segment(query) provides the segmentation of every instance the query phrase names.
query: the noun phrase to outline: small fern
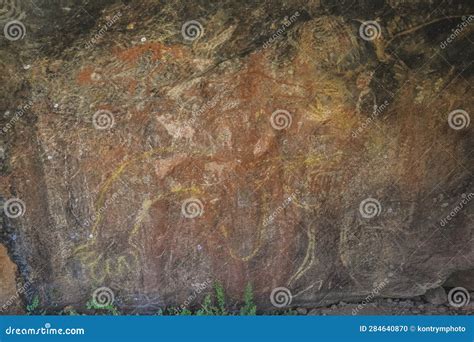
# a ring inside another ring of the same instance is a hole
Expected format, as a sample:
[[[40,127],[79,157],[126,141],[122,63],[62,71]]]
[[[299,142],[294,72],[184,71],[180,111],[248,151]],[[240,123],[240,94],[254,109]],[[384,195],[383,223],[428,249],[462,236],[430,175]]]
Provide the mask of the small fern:
[[[120,315],[120,313],[118,309],[112,304],[107,305],[105,306],[101,305],[97,305],[94,300],[89,300],[86,304],[86,308],[89,310],[104,311],[109,314],[116,316]]]
[[[211,295],[209,294],[207,294],[204,299],[200,309],[195,314],[201,316],[214,315],[214,310],[212,304]]]
[[[184,316],[188,315],[207,316],[220,315],[222,316],[234,314],[228,312],[227,308],[225,292],[223,285],[219,282],[215,282],[213,286],[214,291],[205,295],[199,309],[197,310],[192,310],[183,306],[177,307],[160,308],[155,314],[160,316],[165,315]],[[243,301],[243,307],[240,308],[240,315],[244,316],[257,314],[257,308],[254,302],[254,297],[253,288],[251,283],[248,282],[244,290]],[[111,304],[106,306],[98,305],[94,300],[89,300],[86,304],[86,308],[96,314],[120,315],[121,314],[115,305]],[[39,305],[39,299],[36,295],[31,304],[27,306],[27,312],[30,314],[36,312]],[[73,315],[78,315],[78,312],[71,307],[67,307],[62,310],[62,314]],[[291,310],[286,313],[289,315],[295,314]]]
[[[70,307],[67,307],[62,310],[62,314],[72,316],[80,315],[79,314],[74,308]]]
[[[32,315],[35,314],[39,306],[39,299],[38,295],[35,295],[31,303],[26,306],[26,310],[28,315]]]
[[[240,311],[240,315],[244,316],[249,315],[256,315],[256,306],[254,303],[254,298],[253,291],[251,283],[248,283],[245,288],[244,293],[244,305],[241,309]]]
[[[216,315],[226,315],[228,314],[226,309],[225,294],[224,289],[221,283],[217,282],[216,282],[214,286],[216,298],[217,306]]]
[[[189,309],[185,308],[171,307],[169,307],[166,311],[168,315],[179,316],[181,315],[182,316],[192,315],[192,313]]]
[[[192,313],[189,309],[185,308],[183,309],[182,309],[178,315],[188,316],[193,314]]]

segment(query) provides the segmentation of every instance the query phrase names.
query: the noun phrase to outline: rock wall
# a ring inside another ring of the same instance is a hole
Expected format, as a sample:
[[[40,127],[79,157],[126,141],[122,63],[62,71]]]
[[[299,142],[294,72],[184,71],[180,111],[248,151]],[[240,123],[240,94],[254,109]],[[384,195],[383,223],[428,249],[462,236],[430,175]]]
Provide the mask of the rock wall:
[[[0,192],[4,205],[1,240],[9,248],[24,283],[31,283],[34,291],[23,296],[27,304],[37,295],[45,308],[60,309],[68,305],[81,309],[97,288],[108,287],[120,309],[148,313],[162,306],[181,306],[200,283],[221,282],[232,304],[241,300],[246,283],[252,283],[259,308],[272,308],[273,295],[282,289],[286,306],[319,306],[343,300],[358,300],[375,291],[381,297],[411,297],[443,284],[453,271],[473,270],[473,131],[469,121],[472,110],[473,44],[472,5],[469,1],[434,5],[427,1],[401,2],[252,1],[188,2],[133,1],[128,5],[119,1],[41,1],[34,7],[11,0],[12,15],[25,26],[23,39],[0,39],[0,56],[1,161]],[[1,284],[0,299],[7,298],[12,289]],[[1,278],[10,283],[15,271],[2,271]],[[449,43],[452,28],[460,31]]]
[[[12,314],[17,314],[22,313],[20,296],[22,293],[27,291],[27,287],[22,288],[18,288],[16,281],[17,275],[17,268],[8,255],[7,250],[3,245],[0,245],[0,302],[2,305],[0,308],[0,312],[3,314],[7,313]]]

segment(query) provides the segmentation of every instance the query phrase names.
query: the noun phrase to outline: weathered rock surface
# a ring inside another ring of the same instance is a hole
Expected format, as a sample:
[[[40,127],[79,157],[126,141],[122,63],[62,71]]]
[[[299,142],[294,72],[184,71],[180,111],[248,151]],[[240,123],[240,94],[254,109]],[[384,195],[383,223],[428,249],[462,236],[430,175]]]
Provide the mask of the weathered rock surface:
[[[438,288],[434,288],[430,289],[425,293],[424,298],[428,303],[437,305],[441,304],[445,304],[447,301],[447,295],[445,290],[441,287],[436,287]]]
[[[19,295],[20,289],[17,288],[16,278],[17,274],[17,268],[10,258],[7,253],[7,249],[2,245],[0,245],[0,304],[1,302],[0,310],[0,314],[10,313],[14,313],[16,314],[21,313],[21,301]]]
[[[1,239],[10,249],[22,280],[31,283],[44,308],[83,307],[97,287],[109,287],[121,309],[147,313],[165,305],[182,305],[197,285],[209,280],[222,282],[231,303],[241,300],[245,285],[252,282],[258,307],[271,308],[270,293],[277,287],[286,287],[292,294],[288,306],[310,307],[371,297],[411,297],[443,284],[452,272],[474,269],[473,232],[473,124],[454,130],[449,114],[456,110],[472,116],[473,26],[468,24],[445,49],[441,45],[473,9],[470,1],[432,5],[427,1],[340,2],[274,1],[171,2],[135,1],[128,6],[114,1],[52,3],[38,0],[36,9],[26,6],[17,14],[28,34],[19,41],[0,40],[0,67],[1,155],[0,194],[4,201],[21,198],[23,212],[17,218],[4,212]],[[359,32],[362,21],[378,19],[380,37],[366,41]],[[181,29],[190,19],[199,22],[194,32]],[[6,298],[12,286],[1,285],[0,299]],[[11,282],[11,272],[0,276]]]
[[[453,287],[460,286],[465,288],[468,290],[474,290],[474,270],[470,269],[472,270],[464,271],[458,271],[453,273],[446,281],[445,286]]]

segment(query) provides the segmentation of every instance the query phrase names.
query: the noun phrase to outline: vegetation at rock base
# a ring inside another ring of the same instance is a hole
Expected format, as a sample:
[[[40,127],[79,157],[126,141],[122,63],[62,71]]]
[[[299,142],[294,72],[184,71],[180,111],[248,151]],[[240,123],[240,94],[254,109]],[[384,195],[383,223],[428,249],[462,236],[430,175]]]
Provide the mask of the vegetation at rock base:
[[[253,289],[251,283],[248,283],[245,288],[244,295],[244,305],[241,309],[240,311],[240,315],[244,316],[245,315],[256,315],[256,311],[257,309],[255,303],[254,305]]]
[[[248,283],[244,290],[242,307],[238,310],[229,311],[223,284],[219,282],[214,282],[213,291],[205,295],[201,303],[192,308],[182,307],[172,307],[160,308],[154,315],[185,316],[189,315],[204,316],[209,316],[218,315],[222,316],[229,315],[235,315],[248,316],[257,314],[257,307],[254,301],[254,296],[252,284]],[[64,315],[82,315],[86,314],[99,315],[113,315],[115,316],[124,314],[114,303],[107,305],[100,305],[91,299],[85,303],[85,310],[76,309],[71,306],[67,306],[60,311],[53,314]],[[25,311],[30,315],[39,315],[52,314],[45,309],[40,309],[40,300],[38,296],[35,296],[30,304],[26,305]]]

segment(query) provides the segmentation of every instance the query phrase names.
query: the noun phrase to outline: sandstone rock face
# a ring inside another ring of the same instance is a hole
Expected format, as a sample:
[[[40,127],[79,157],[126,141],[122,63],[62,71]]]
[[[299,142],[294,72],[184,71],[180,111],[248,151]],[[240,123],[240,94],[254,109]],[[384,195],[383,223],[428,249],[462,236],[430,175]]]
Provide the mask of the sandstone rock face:
[[[21,289],[17,289],[16,277],[17,275],[17,268],[10,258],[7,253],[7,249],[2,245],[0,245],[0,302],[3,306],[0,306],[0,314],[10,314],[14,313],[16,314],[21,313],[21,303],[18,292],[22,292]],[[28,287],[24,287],[25,290]]]
[[[425,298],[427,302],[437,305],[446,303],[447,299],[447,295],[445,290],[441,287],[437,287],[429,290],[425,292],[424,298]]]
[[[222,283],[232,304],[241,300],[246,283],[252,283],[259,308],[272,308],[271,293],[284,287],[286,306],[316,306],[374,296],[410,297],[442,285],[452,272],[473,269],[473,132],[472,128],[473,26],[469,23],[447,44],[451,29],[471,19],[472,3],[433,5],[421,0],[409,4],[390,1],[329,4],[325,1],[274,1],[176,3],[100,1],[92,5],[71,1],[59,4],[41,0],[36,8],[20,8],[27,35],[21,39],[0,41],[0,109],[2,114],[0,194],[5,202],[1,238],[9,246],[24,281],[30,281],[45,308],[84,307],[94,290],[103,286],[112,290],[119,308],[148,314],[159,307],[182,305],[198,285],[210,280]]]

